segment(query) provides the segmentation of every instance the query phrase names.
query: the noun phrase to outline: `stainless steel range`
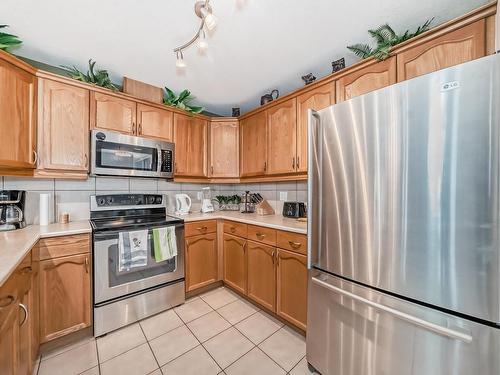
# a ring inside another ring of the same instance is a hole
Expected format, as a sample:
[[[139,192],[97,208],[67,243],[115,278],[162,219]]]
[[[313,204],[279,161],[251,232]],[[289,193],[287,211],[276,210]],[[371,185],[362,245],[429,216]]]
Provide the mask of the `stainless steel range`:
[[[98,336],[183,303],[185,299],[184,288],[184,220],[166,215],[166,196],[154,194],[111,194],[91,196],[91,223],[93,230],[94,312],[94,335]],[[176,255],[169,258],[158,258],[153,237],[159,230],[170,231],[176,250]],[[140,251],[131,252],[132,245],[137,245]]]

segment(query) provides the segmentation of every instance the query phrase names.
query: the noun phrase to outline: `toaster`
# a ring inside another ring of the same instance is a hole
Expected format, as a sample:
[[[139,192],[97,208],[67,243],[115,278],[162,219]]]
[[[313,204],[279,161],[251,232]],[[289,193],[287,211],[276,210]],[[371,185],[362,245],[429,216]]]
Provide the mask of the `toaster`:
[[[284,217],[295,218],[302,218],[307,216],[307,211],[306,206],[304,202],[285,202],[283,206],[283,211],[282,213]]]

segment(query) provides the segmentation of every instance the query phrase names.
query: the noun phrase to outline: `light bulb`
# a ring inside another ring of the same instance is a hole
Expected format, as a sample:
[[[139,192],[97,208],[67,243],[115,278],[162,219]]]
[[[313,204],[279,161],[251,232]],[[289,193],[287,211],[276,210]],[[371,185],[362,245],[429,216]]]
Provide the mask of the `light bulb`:
[[[183,61],[183,56],[182,51],[178,52],[177,53],[176,67],[181,68],[185,68],[186,66],[184,59]]]
[[[198,47],[201,51],[205,51],[208,47],[208,44],[206,38],[205,32],[202,30],[201,30],[198,37]]]
[[[205,24],[208,30],[213,30],[215,27],[217,23],[217,18],[210,12],[204,7],[202,7],[201,10]]]

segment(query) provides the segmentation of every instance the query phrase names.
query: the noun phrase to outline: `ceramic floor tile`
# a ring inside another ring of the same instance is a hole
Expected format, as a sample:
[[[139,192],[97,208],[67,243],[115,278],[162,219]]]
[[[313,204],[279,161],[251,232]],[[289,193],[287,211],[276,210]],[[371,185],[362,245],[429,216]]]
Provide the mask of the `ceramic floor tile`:
[[[198,339],[201,342],[203,342],[218,334],[231,326],[225,319],[220,316],[217,312],[214,311],[188,323],[187,326]]]
[[[147,375],[163,375],[162,371],[159,369],[158,369],[154,371]]]
[[[78,375],[98,375],[100,374],[98,365],[97,366],[85,371]]]
[[[221,370],[220,368],[204,348],[200,344],[199,346],[180,356],[162,367],[162,371],[164,375],[197,375],[201,374],[206,375],[217,375]]]
[[[65,352],[72,349],[77,348],[77,347],[88,343],[92,341],[95,341],[94,337],[85,337],[69,344],[52,349],[53,350],[45,351],[41,356],[41,360],[43,361]]]
[[[309,370],[305,356],[289,373],[291,375],[304,375],[319,374],[318,372]]]
[[[44,361],[41,361],[38,374],[41,375],[71,375],[80,373],[98,365],[97,350],[95,341],[92,340],[85,344],[72,349]]]
[[[258,311],[259,309],[250,303],[246,301],[242,300],[238,300],[231,303],[217,310],[221,315],[233,325],[237,323]]]
[[[156,358],[158,362],[161,366],[199,345],[198,341],[188,329],[185,325],[183,325],[149,342]]]
[[[151,340],[180,326],[184,324],[182,321],[174,311],[175,310],[169,310],[146,319],[140,322],[142,328],[147,339],[147,340]]]
[[[139,324],[136,323],[128,326],[107,334],[107,335],[97,339],[97,345],[99,353],[99,358],[100,362],[106,361],[139,345],[146,342],[146,339]]]
[[[264,375],[284,375],[285,371],[259,349],[256,347],[253,349],[224,370],[227,375],[251,375],[255,374]]]
[[[274,318],[261,311],[254,314],[242,321],[234,326],[255,344],[258,344],[278,330],[284,325]]]
[[[235,301],[239,299],[234,293],[230,291],[225,288],[220,288],[212,292],[200,297],[214,309],[217,309],[223,306]]]
[[[178,307],[174,310],[185,323],[189,322],[195,319],[212,311],[213,309],[205,302],[202,299],[198,298],[188,303],[186,303]]]
[[[101,364],[101,375],[114,375],[118,374],[123,375],[147,375],[159,367],[148,344],[146,343],[119,355]]]
[[[254,345],[238,331],[234,328],[229,328],[229,329],[221,333],[203,344],[212,357],[213,357],[222,369],[226,368],[228,366],[251,349]]]
[[[259,345],[259,348],[265,352],[269,356],[283,368],[287,371],[290,371],[305,355],[306,347],[305,338],[301,335],[288,327],[283,327]]]

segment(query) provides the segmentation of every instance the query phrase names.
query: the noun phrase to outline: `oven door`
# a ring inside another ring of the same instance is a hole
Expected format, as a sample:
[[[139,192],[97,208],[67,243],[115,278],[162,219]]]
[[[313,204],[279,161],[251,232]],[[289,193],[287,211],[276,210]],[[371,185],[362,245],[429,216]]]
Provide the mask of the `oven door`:
[[[93,234],[94,254],[94,292],[95,304],[101,303],[121,297],[166,283],[183,279],[184,275],[184,223],[175,224],[175,229],[178,255],[170,260],[156,262],[154,255],[152,227],[148,227],[147,263],[143,266],[120,270],[119,263],[119,232],[127,234],[129,230],[124,230],[97,232]],[[136,231],[142,229],[135,227],[129,231]]]

